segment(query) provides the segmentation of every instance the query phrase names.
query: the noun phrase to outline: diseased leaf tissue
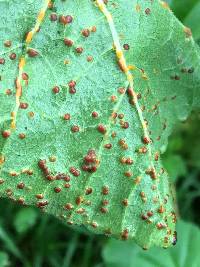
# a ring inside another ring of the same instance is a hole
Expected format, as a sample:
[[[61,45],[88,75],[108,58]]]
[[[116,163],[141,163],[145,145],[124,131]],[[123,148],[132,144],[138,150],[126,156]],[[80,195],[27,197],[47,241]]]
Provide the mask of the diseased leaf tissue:
[[[0,195],[14,200],[23,205],[33,205],[60,218],[70,225],[83,225],[94,232],[125,239],[133,239],[145,249],[153,245],[167,247],[176,243],[175,223],[176,217],[167,174],[161,165],[160,154],[166,147],[168,137],[174,125],[180,120],[186,119],[192,108],[197,106],[200,86],[199,69],[199,51],[192,38],[190,30],[179,23],[165,3],[155,0],[116,0],[112,1],[70,0],[66,1],[32,0],[1,0],[0,5],[1,14],[0,28]]]

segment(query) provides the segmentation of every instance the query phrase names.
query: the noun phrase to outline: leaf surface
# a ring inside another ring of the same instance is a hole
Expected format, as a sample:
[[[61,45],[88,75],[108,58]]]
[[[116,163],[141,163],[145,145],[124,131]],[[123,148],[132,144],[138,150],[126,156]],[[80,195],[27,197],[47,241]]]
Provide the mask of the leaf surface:
[[[0,28],[0,115],[0,127],[1,131],[0,142],[0,193],[2,197],[8,197],[22,204],[35,205],[43,210],[64,220],[69,224],[83,225],[97,233],[102,233],[124,239],[135,239],[137,243],[145,248],[155,245],[167,247],[176,241],[174,231],[176,219],[168,177],[160,160],[160,154],[165,150],[168,138],[175,124],[180,120],[186,119],[192,108],[198,106],[198,100],[200,84],[199,71],[199,49],[194,42],[189,31],[176,19],[165,3],[157,1],[143,1],[125,0],[109,1],[106,6],[102,1],[63,1],[57,0],[52,3],[48,1],[28,0],[21,2],[14,0],[0,2],[1,17]]]

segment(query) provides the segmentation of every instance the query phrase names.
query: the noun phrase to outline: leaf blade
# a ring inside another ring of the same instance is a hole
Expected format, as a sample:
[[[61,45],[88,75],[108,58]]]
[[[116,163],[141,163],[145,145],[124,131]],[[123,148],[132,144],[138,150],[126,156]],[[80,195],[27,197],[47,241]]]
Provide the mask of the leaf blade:
[[[183,27],[166,7],[158,1],[152,4],[133,1],[124,2],[119,0],[116,6],[109,2],[106,8],[112,14],[121,47],[128,43],[130,49],[122,51],[130,68],[130,73],[135,76],[134,87],[137,93],[139,112],[131,95],[126,94],[131,83],[117,65],[115,51],[112,50],[113,36],[108,23],[95,4],[87,1],[63,3],[55,2],[56,11],[48,8],[39,32],[35,33],[31,43],[23,43],[24,50],[17,55],[25,57],[26,63],[19,73],[25,73],[24,80],[20,78],[23,93],[20,99],[21,105],[16,115],[17,128],[11,131],[7,139],[4,132],[9,130],[12,119],[9,115],[15,105],[15,91],[13,84],[18,71],[17,64],[10,61],[7,54],[2,69],[11,79],[2,79],[3,92],[0,99],[0,112],[4,118],[1,124],[2,135],[0,140],[1,154],[1,195],[9,197],[23,204],[36,205],[45,211],[62,218],[70,224],[83,225],[97,233],[104,233],[125,239],[130,238],[145,248],[155,245],[169,247],[174,240],[175,213],[168,177],[162,166],[159,156],[166,146],[168,137],[177,121],[187,117],[199,92],[198,62],[197,49],[187,29]],[[15,17],[7,19],[10,25],[22,22],[20,36],[24,35],[27,29],[36,29],[32,20],[24,25],[20,13]],[[29,12],[37,13],[45,6],[37,1],[35,4],[25,5]],[[144,139],[144,118],[152,141]],[[69,23],[64,27],[63,20],[63,15],[68,15]],[[12,87],[12,95],[5,95],[5,88]],[[9,13],[14,7],[0,3]],[[16,42],[20,47],[23,39],[18,40],[18,31],[15,32]],[[65,45],[67,38],[75,43],[71,46]],[[123,20],[123,14],[129,14],[129,21]],[[57,16],[57,21],[52,20],[52,14]],[[8,68],[13,71],[12,75],[8,72]],[[2,34],[5,40],[6,33]],[[156,170],[152,169],[152,163]],[[152,149],[152,153],[147,152]]]

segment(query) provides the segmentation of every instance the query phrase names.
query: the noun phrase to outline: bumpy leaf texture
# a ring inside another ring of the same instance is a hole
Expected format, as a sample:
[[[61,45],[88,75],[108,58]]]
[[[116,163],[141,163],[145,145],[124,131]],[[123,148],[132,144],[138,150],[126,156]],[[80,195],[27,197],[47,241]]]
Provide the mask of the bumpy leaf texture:
[[[35,205],[41,209],[62,219],[70,225],[83,225],[96,233],[102,233],[124,239],[133,239],[145,249],[153,245],[167,247],[176,242],[175,225],[176,218],[173,201],[167,174],[160,161],[160,154],[165,149],[168,137],[174,125],[180,120],[185,120],[193,107],[198,105],[198,98],[200,86],[199,69],[199,51],[192,38],[190,30],[184,27],[174,16],[166,4],[155,0],[116,0],[112,1],[70,0],[66,1],[56,0],[51,2],[46,0],[0,0],[1,15],[0,26],[0,143],[0,197],[7,197],[25,205]]]

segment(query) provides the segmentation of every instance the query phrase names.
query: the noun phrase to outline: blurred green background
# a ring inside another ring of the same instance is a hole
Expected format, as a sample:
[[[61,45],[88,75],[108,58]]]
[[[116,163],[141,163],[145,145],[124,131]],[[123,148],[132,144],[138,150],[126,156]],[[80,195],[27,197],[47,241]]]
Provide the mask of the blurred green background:
[[[169,140],[168,148],[163,157],[164,164],[170,175],[172,182],[175,183],[178,204],[179,222],[177,228],[179,234],[177,246],[166,250],[159,248],[153,248],[148,251],[144,251],[131,241],[124,242],[111,239],[101,236],[94,236],[80,229],[74,230],[65,225],[54,217],[43,214],[34,207],[23,208],[7,200],[0,199],[0,267],[92,267],[200,267],[200,255],[199,251],[200,243],[200,142],[200,112],[194,112],[186,122],[180,124],[173,133]],[[184,24],[192,29],[193,35],[198,44],[200,44],[200,0],[167,0],[175,14]]]

